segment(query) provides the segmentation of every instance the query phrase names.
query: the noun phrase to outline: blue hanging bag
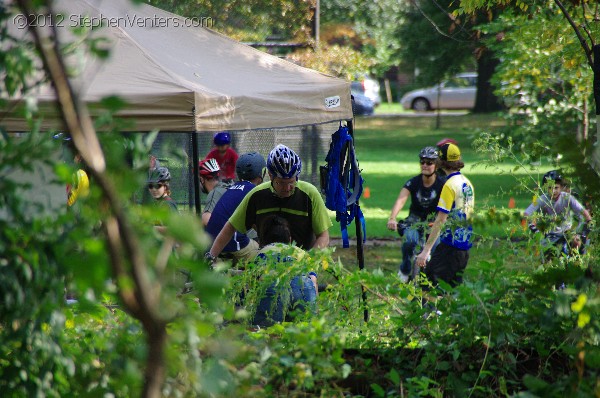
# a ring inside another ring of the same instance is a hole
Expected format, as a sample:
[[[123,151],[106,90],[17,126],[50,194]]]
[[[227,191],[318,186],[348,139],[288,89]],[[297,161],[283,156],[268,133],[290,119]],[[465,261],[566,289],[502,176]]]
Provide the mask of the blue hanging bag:
[[[349,248],[349,243],[347,227],[354,219],[361,223],[363,234],[363,243],[366,239],[366,225],[363,214],[359,205],[359,201],[363,188],[363,180],[355,154],[353,139],[347,127],[341,126],[332,136],[329,152],[326,157],[327,166],[320,166],[321,190],[325,197],[325,204],[328,209],[336,212],[336,221],[340,222],[343,244],[343,248]]]

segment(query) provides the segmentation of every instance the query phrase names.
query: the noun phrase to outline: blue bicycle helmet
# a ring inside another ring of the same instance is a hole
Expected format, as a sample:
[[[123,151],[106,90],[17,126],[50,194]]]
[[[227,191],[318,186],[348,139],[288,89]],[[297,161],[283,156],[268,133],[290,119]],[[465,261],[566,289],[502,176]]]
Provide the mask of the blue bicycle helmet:
[[[215,135],[213,141],[215,145],[219,146],[222,145],[227,145],[231,143],[231,137],[230,133],[226,132],[220,132],[216,134]]]
[[[300,174],[302,167],[302,163],[300,157],[292,150],[285,145],[279,144],[269,153],[267,161],[267,168],[270,174],[271,174],[275,177],[286,179],[296,177]]]

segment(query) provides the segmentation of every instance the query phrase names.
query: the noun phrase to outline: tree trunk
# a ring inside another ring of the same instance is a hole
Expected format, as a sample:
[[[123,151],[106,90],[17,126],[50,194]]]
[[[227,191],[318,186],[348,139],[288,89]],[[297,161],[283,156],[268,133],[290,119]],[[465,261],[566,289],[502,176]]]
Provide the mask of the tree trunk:
[[[499,64],[499,60],[488,50],[483,50],[480,57],[478,59],[478,72],[477,91],[475,105],[473,113],[486,113],[499,111],[504,108],[498,97],[493,93],[494,89],[490,82],[490,80],[495,71],[496,66]]]
[[[147,398],[158,398],[162,397],[162,386],[164,382],[166,371],[164,356],[164,350],[166,345],[167,337],[166,328],[164,324],[147,325],[146,329],[148,333],[147,339],[148,343],[148,351],[147,367],[145,373],[145,379],[144,388],[142,393],[142,397]]]
[[[592,165],[597,174],[600,174],[600,45],[594,45],[593,48],[593,66],[592,66],[594,74],[593,81],[593,93],[595,102],[596,128],[596,136],[593,142]]]

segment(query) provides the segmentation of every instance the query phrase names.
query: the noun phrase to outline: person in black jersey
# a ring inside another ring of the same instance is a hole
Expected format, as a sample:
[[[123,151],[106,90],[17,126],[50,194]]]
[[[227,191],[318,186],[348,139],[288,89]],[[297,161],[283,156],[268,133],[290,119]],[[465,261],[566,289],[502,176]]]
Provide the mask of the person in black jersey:
[[[445,179],[436,174],[438,151],[435,147],[429,146],[422,149],[419,154],[421,173],[407,181],[401,190],[397,199],[392,208],[387,224],[388,230],[397,230],[404,239],[402,246],[403,257],[398,274],[404,284],[410,280],[412,273],[412,258],[416,248],[423,245],[425,233],[425,222],[430,221],[436,215],[436,208]],[[409,210],[409,217],[397,223],[397,216],[404,206],[410,196],[411,202]]]

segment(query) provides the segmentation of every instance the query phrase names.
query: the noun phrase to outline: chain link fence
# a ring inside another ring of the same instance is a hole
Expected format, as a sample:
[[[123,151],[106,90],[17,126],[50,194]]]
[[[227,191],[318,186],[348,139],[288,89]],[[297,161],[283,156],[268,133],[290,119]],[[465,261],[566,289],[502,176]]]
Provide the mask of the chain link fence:
[[[269,152],[278,144],[286,145],[298,153],[302,160],[303,166],[300,178],[313,184],[319,188],[319,166],[324,164],[332,134],[339,128],[339,122],[317,125],[308,125],[290,128],[266,129],[235,131],[230,131],[232,139],[231,146],[239,155],[255,151],[267,158]],[[194,211],[194,186],[192,156],[192,133],[172,132],[160,132],[153,145],[151,155],[157,158],[162,166],[168,167],[172,176],[171,185],[172,197],[176,202],[180,210]],[[199,160],[203,159],[213,147],[213,132],[198,132],[197,140]],[[203,205],[207,194],[201,193],[201,202]]]

